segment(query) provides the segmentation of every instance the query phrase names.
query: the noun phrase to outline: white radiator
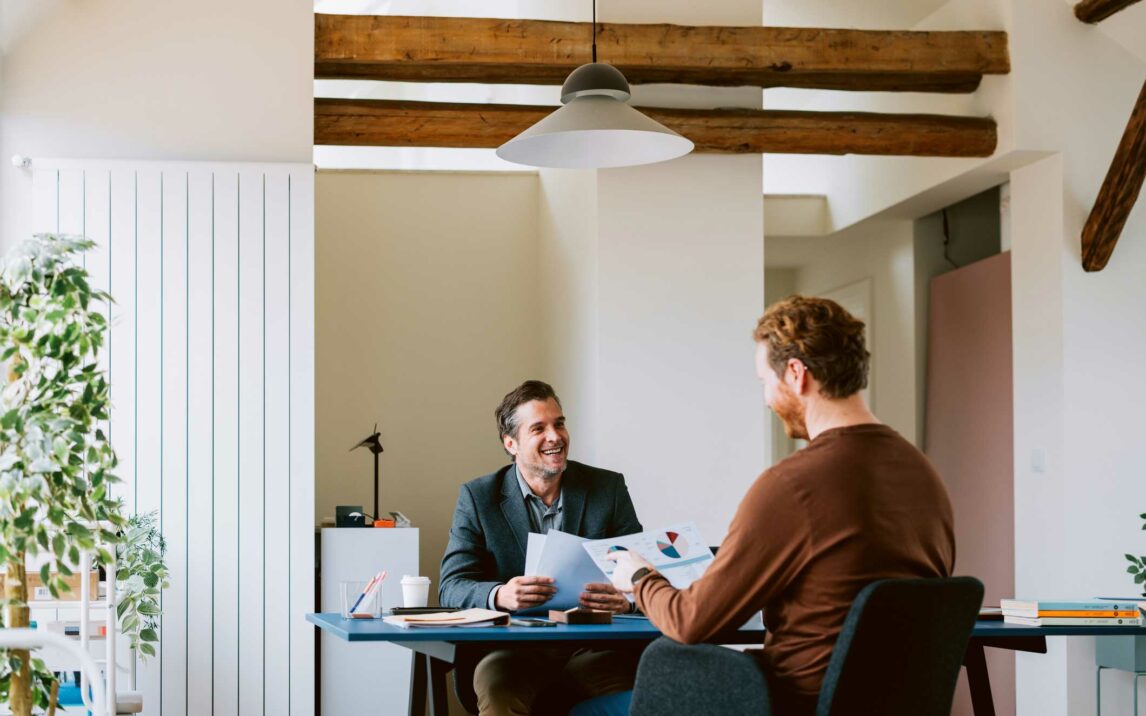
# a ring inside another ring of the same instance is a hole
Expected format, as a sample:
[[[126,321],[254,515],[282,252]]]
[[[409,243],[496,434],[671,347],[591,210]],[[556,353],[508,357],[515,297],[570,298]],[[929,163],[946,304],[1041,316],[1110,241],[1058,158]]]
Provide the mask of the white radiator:
[[[309,165],[70,161],[36,159],[33,164],[33,231],[84,234],[98,244],[84,259],[97,287],[111,292],[110,331],[102,360],[111,377],[112,413],[109,430],[119,461],[120,490],[130,512],[159,511],[173,579],[164,595],[160,655],[139,666],[138,679],[146,713],[176,716],[211,714],[301,714],[314,712],[314,633],[302,615],[313,610],[314,524],[314,429],[313,168]]]

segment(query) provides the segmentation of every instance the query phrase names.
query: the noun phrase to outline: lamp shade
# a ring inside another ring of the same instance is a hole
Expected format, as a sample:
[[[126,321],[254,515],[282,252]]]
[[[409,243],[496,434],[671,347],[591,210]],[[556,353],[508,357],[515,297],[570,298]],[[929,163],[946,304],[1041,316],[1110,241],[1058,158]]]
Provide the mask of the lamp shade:
[[[553,168],[606,168],[639,165],[668,160],[688,154],[694,146],[691,141],[641,113],[625,102],[629,96],[628,84],[620,72],[607,64],[591,63],[578,68],[567,79],[562,92],[563,106],[498,148],[496,154],[504,160],[526,165]]]

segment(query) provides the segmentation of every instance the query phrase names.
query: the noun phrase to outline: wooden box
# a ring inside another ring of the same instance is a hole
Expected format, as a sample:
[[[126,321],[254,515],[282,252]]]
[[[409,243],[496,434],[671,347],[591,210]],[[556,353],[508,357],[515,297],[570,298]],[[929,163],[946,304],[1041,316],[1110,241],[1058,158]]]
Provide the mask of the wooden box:
[[[608,611],[578,608],[574,608],[569,610],[549,610],[549,619],[555,622],[569,624],[612,624],[612,613]]]
[[[44,585],[38,571],[33,572],[29,571],[26,575],[28,600],[32,602],[56,599]],[[80,601],[81,578],[78,572],[63,579],[71,587],[71,591],[61,591],[58,598],[62,601]],[[90,597],[93,602],[99,600],[98,585],[99,575],[98,570],[91,570],[90,575]],[[4,593],[6,574],[0,573],[0,594]]]

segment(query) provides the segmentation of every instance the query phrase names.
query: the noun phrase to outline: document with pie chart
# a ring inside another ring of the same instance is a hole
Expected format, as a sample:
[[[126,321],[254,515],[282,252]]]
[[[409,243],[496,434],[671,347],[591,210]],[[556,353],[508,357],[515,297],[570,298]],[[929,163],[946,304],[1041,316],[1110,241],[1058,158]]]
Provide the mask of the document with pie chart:
[[[620,537],[586,541],[581,544],[597,566],[607,575],[611,575],[615,563],[605,558],[608,553],[621,550],[635,551],[652,564],[678,589],[683,589],[700,577],[714,558],[708,544],[701,536],[695,523],[691,521],[655,530]]]

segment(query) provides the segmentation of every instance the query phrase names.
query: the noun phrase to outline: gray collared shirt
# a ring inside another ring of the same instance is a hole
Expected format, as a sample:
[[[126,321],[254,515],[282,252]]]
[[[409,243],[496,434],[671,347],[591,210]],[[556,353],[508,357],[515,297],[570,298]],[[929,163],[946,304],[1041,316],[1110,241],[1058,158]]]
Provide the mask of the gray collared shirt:
[[[526,506],[532,532],[546,534],[551,529],[561,530],[563,523],[563,488],[559,490],[558,499],[550,506],[546,506],[540,497],[535,495],[515,464],[514,472]]]

